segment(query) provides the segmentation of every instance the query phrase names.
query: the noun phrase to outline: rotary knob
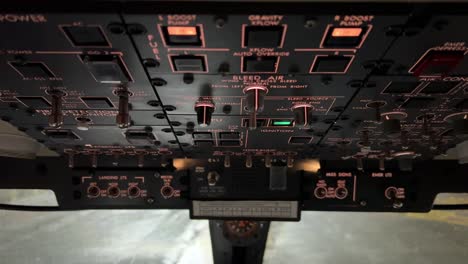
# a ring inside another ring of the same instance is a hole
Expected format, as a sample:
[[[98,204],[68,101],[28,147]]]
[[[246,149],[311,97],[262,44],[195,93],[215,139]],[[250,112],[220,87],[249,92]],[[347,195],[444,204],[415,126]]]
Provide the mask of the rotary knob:
[[[451,114],[444,119],[445,121],[450,123],[454,130],[455,134],[461,136],[468,135],[468,112],[461,112],[459,113]]]
[[[257,114],[262,112],[264,108],[264,102],[265,96],[268,92],[267,87],[254,85],[255,86],[250,86],[246,87],[243,91],[246,96],[245,101],[246,101],[246,105],[244,109],[247,113],[250,113],[249,128],[254,130],[256,127],[256,118]]]
[[[292,109],[294,116],[295,126],[308,126],[310,123],[313,107],[309,104],[297,104],[292,107]]]
[[[195,105],[194,109],[197,114],[197,118],[198,124],[202,127],[206,127],[211,124],[212,115],[215,109],[215,104],[211,101],[198,101]]]

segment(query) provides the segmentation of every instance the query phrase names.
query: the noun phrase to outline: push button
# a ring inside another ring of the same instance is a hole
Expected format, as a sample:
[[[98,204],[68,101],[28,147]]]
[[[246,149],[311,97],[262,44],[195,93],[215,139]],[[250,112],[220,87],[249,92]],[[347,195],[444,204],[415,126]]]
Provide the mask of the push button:
[[[86,46],[101,47],[105,47],[110,46],[106,39],[100,27],[94,26],[67,26],[62,28],[63,30],[72,43],[76,46]]]
[[[444,76],[448,74],[463,60],[464,56],[464,51],[455,51],[435,50],[431,50],[418,62],[412,70],[412,73],[416,76]]]
[[[227,140],[223,141],[220,141],[219,145],[220,144],[222,146],[228,146],[239,147],[240,145],[240,141],[238,140]]]
[[[360,45],[363,39],[364,34],[367,32],[368,28],[366,27],[331,27],[327,32],[323,45],[326,47],[356,47]]]
[[[170,46],[201,46],[202,44],[200,30],[199,26],[163,26],[162,29],[166,44]]]
[[[404,82],[400,82],[396,81],[398,82],[392,82],[384,89],[383,93],[388,94],[408,94],[413,92],[421,83],[421,82],[414,81]]]
[[[43,63],[39,62],[12,62],[11,65],[15,68],[17,72],[23,76],[25,78],[50,78],[55,77],[54,75]]]
[[[210,132],[194,132],[192,135],[194,139],[212,139],[212,133]]]
[[[244,47],[280,47],[284,28],[281,26],[247,26],[245,29]]]
[[[312,137],[306,137],[308,136],[302,137],[298,136],[294,136],[290,138],[289,143],[290,144],[306,144],[310,143],[310,142],[312,139]]]
[[[95,109],[107,109],[114,108],[114,106],[110,100],[106,97],[81,97],[82,101],[90,108]]]
[[[215,143],[211,140],[195,140],[194,143],[196,147],[207,148],[212,147],[214,144]]]
[[[459,82],[439,81],[433,81],[435,82],[431,82],[421,90],[420,94],[445,94],[449,92],[459,84]]]
[[[432,97],[410,97],[401,107],[415,109],[426,108],[430,106],[433,103],[435,99]]]
[[[25,96],[23,97],[17,97],[17,99],[27,106],[34,109],[43,109],[50,108],[51,106],[51,104],[46,100],[42,97],[36,97],[30,96],[32,97]]]
[[[350,64],[353,57],[349,56],[317,56],[314,64],[312,68],[311,72],[316,73],[345,73]]]
[[[220,135],[220,139],[233,139],[233,140],[241,138],[240,137],[240,133],[238,132],[220,132],[219,137]]]
[[[261,57],[253,56],[243,57],[243,72],[247,72],[252,73],[256,72],[259,73],[272,73],[276,72],[278,57],[272,56],[265,56]]]
[[[178,55],[180,56],[172,56],[172,62],[174,67],[174,71],[179,72],[205,72],[206,70],[204,57],[202,56]]]
[[[97,81],[101,83],[120,83],[132,81],[131,80],[130,76],[125,67],[120,57],[112,55],[82,55],[82,60],[88,69],[95,79]]]

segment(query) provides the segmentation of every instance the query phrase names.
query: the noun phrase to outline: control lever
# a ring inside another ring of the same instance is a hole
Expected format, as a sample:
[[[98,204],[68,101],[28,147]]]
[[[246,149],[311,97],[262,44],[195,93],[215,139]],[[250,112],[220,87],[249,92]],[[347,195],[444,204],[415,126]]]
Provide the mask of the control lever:
[[[310,122],[313,108],[310,104],[297,104],[292,107],[292,110],[294,114],[295,126],[308,126]]]
[[[197,120],[198,124],[202,127],[206,127],[210,125],[211,123],[212,115],[215,109],[215,105],[212,101],[204,100],[199,100],[199,101],[195,103],[195,105],[194,109],[197,115]]]
[[[119,128],[126,128],[130,126],[131,122],[129,112],[129,100],[130,92],[126,89],[124,88],[120,88],[116,93],[119,98],[118,113],[116,117],[116,122]]]
[[[264,109],[264,98],[268,91],[267,87],[261,86],[249,86],[244,88],[243,92],[246,96],[246,101],[245,112],[250,113],[249,128],[252,129],[256,129],[257,121],[256,122],[257,114],[262,112]]]
[[[62,126],[63,122],[63,114],[62,110],[63,106],[63,97],[64,93],[63,91],[54,89],[55,90],[50,90],[49,93],[50,94],[52,98],[51,103],[52,104],[49,119],[49,125],[50,127],[59,128]]]

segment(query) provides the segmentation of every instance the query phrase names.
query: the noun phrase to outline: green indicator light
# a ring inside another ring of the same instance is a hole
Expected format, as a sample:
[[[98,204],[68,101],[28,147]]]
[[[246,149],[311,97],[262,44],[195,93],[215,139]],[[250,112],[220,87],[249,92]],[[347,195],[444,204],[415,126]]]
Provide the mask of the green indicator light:
[[[292,125],[292,121],[290,120],[273,120],[272,123],[273,126],[290,126]]]

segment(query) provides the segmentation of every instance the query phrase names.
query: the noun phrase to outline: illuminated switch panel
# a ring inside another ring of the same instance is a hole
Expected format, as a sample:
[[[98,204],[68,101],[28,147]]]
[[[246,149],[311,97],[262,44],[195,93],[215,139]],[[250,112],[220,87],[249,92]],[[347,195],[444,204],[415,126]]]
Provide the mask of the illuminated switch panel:
[[[201,29],[197,26],[162,26],[162,32],[167,46],[201,46],[202,44],[201,33]]]

